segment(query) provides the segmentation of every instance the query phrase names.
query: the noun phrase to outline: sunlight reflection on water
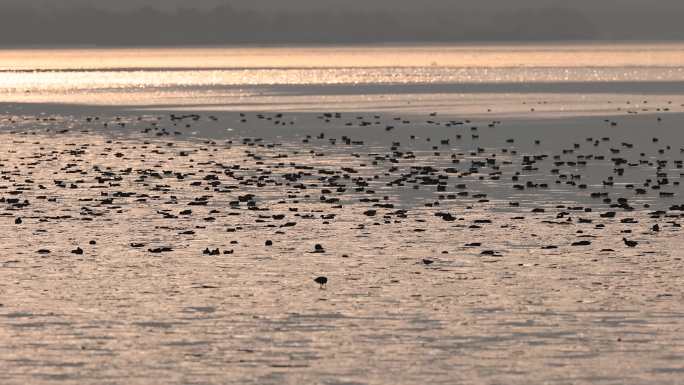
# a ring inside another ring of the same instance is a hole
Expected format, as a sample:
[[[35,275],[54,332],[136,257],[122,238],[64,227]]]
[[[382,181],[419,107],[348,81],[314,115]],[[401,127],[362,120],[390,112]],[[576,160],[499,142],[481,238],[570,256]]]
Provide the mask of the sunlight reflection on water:
[[[354,87],[396,85],[530,84],[629,82],[684,82],[684,44],[575,45],[477,46],[440,46],[225,48],[4,50],[0,52],[0,98],[6,102],[44,102],[125,105],[148,104],[188,104],[200,99],[205,104],[229,104],[263,91],[264,86],[320,86],[343,85]],[[224,92],[227,86],[231,92]]]

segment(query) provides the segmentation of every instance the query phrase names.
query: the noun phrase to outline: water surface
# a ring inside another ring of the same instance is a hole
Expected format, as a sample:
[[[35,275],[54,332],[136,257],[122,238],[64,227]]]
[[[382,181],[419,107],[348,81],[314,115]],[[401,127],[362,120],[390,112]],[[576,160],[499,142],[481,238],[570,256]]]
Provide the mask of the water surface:
[[[413,109],[445,109],[445,105],[456,105],[455,112],[480,113],[495,104],[487,101],[504,98],[512,106],[500,112],[518,113],[530,110],[521,106],[523,102],[551,102],[555,104],[549,112],[577,114],[584,112],[613,110],[612,100],[638,100],[642,94],[657,95],[663,99],[672,99],[682,91],[684,78],[684,44],[616,44],[409,46],[199,48],[111,49],[37,49],[0,51],[0,100],[10,102],[90,104],[168,108],[289,110],[313,111],[331,107],[342,110]],[[588,97],[593,107],[582,106]]]

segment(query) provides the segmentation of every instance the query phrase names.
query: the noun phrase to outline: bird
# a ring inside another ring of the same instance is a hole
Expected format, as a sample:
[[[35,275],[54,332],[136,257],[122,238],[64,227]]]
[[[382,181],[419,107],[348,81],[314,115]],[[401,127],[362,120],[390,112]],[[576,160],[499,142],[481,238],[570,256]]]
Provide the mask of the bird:
[[[625,238],[623,238],[623,242],[624,242],[626,246],[631,247],[635,247],[639,244],[638,243],[637,241],[629,240]]]
[[[425,265],[429,265],[433,263],[435,261],[428,259],[423,259],[422,261]]]
[[[221,254],[219,248],[214,249],[212,250],[207,247],[203,250],[203,254],[212,256],[219,255]]]
[[[324,288],[328,281],[328,278],[324,276],[320,276],[316,278],[313,281],[319,284],[321,289]]]

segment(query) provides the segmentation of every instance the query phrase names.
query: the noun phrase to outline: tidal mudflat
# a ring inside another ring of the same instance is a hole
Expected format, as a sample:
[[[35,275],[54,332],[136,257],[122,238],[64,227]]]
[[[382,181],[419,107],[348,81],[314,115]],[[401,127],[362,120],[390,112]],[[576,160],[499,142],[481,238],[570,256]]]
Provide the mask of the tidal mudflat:
[[[684,157],[684,45],[654,44],[597,44],[232,48],[0,50],[0,384],[533,384],[678,384],[684,376],[684,294],[682,290],[684,199],[681,183]]]
[[[97,384],[120,383],[237,384],[532,383],[679,384],[684,373],[682,252],[684,136],[681,102],[648,105],[649,112],[551,119],[467,119],[441,114],[358,113],[170,112],[7,114],[0,123],[0,221],[2,240],[0,247],[0,381],[4,384]],[[321,275],[329,279],[324,287],[313,280]]]

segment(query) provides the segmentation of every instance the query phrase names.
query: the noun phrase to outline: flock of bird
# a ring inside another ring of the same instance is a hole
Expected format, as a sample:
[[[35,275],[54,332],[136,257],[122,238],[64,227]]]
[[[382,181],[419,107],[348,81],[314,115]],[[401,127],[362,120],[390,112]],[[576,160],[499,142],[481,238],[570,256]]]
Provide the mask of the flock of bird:
[[[426,213],[445,224],[464,222],[463,211],[481,210],[482,216],[494,210],[507,210],[516,215],[513,220],[533,220],[557,233],[559,227],[572,224],[599,231],[611,223],[621,225],[622,242],[626,248],[639,248],[640,242],[632,238],[638,228],[645,239],[663,230],[679,231],[684,205],[676,203],[683,161],[677,158],[684,150],[672,142],[664,145],[651,155],[639,150],[638,143],[617,142],[606,136],[586,138],[586,145],[572,142],[556,153],[546,152],[541,144],[545,138],[534,138],[535,152],[518,150],[516,138],[506,138],[498,149],[475,146],[468,150],[458,141],[475,141],[502,122],[493,121],[478,125],[468,120],[439,119],[435,113],[425,117],[420,129],[410,133],[415,121],[397,116],[322,113],[316,117],[322,129],[288,141],[243,136],[227,137],[222,140],[187,138],[187,132],[200,125],[255,124],[286,131],[298,122],[284,114],[239,114],[232,119],[194,114],[128,118],[87,117],[79,130],[67,129],[59,118],[32,119],[13,117],[2,122],[4,141],[0,163],[0,203],[6,207],[3,216],[11,217],[15,227],[74,220],[74,225],[110,216],[125,215],[134,204],[153,211],[157,219],[173,224],[184,218],[197,218],[197,224],[170,237],[194,237],[198,232],[215,230],[234,236],[244,230],[238,225],[230,225],[229,218],[249,213],[265,230],[298,238],[297,219],[315,219],[325,223],[340,220],[339,209],[353,208],[355,228],[368,230],[370,225],[390,225],[411,219],[426,224]],[[366,129],[379,139],[402,128],[403,140],[385,139],[386,144],[363,136],[333,135],[326,127]],[[232,240],[229,245],[208,245],[197,253],[207,256],[231,255],[241,240]],[[557,203],[548,191],[552,189],[568,189],[589,204]],[[593,245],[585,230],[576,230],[577,239],[568,245],[542,244],[542,250]],[[130,243],[130,247],[156,254],[174,251],[174,245],[154,245],[143,240]],[[481,242],[470,241],[465,247],[481,249],[481,256],[502,257],[505,250],[484,247]],[[587,168],[608,170],[599,186],[585,183]],[[536,203],[489,197],[493,184],[500,195],[514,197],[526,192]],[[79,217],[57,214],[64,205],[78,205]],[[475,231],[493,223],[491,219],[474,219],[467,229]],[[103,129],[134,132],[128,137],[106,131],[101,142],[87,139],[101,134]],[[329,253],[321,242],[311,246],[311,253]],[[314,282],[324,289],[329,278],[319,275]],[[436,260],[429,255],[417,262],[429,267]],[[642,180],[627,179],[635,168],[644,176]],[[430,127],[439,127],[441,137],[430,138]],[[79,244],[70,252],[79,256],[87,252]],[[288,206],[284,213],[271,210],[276,204]],[[42,246],[37,252],[46,255],[54,252]],[[274,241],[268,238],[263,246],[274,247]],[[617,126],[612,119],[602,123]],[[419,141],[427,148],[418,151]],[[653,137],[650,143],[659,143],[659,138]],[[463,225],[450,231],[463,231]],[[601,252],[615,251],[605,247]]]

